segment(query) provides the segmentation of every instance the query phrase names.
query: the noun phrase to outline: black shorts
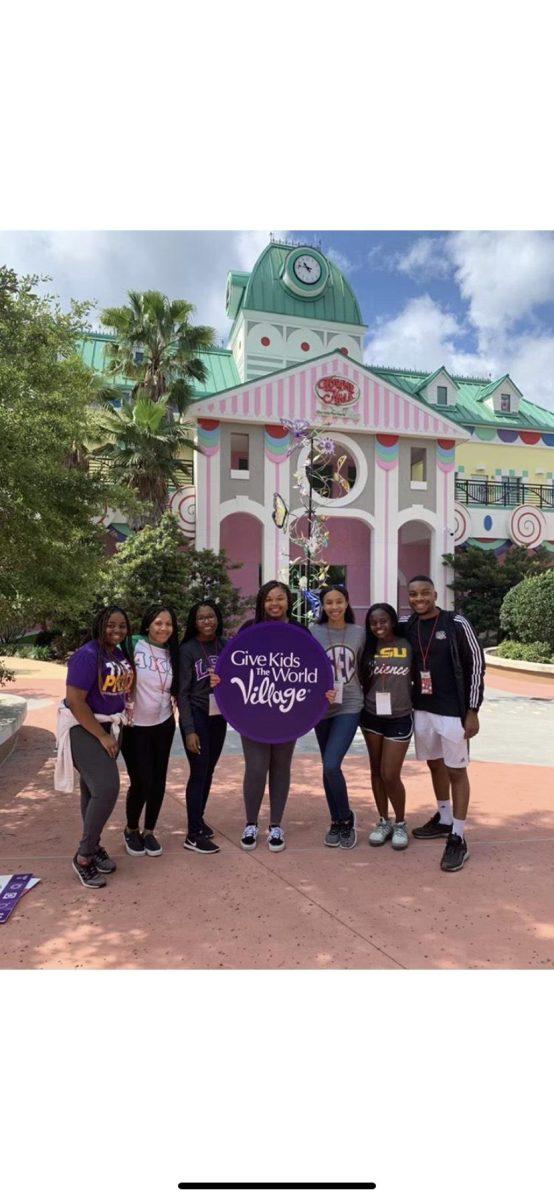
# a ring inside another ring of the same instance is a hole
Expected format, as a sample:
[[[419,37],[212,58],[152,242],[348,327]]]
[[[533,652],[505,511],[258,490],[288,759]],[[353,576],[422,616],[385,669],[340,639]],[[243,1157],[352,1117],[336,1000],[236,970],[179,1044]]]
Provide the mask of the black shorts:
[[[371,713],[364,709],[361,714],[360,721],[360,727],[363,732],[370,732],[381,736],[388,740],[399,741],[409,741],[413,731],[413,714],[398,717],[390,716],[380,716]]]

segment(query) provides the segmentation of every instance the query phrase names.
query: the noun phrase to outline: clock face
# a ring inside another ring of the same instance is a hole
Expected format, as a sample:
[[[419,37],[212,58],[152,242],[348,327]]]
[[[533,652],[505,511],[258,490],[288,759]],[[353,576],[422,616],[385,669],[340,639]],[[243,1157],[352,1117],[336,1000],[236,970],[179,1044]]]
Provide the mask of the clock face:
[[[295,276],[304,284],[315,284],[320,280],[321,274],[321,266],[317,259],[311,255],[307,254],[301,254],[294,262],[293,268]]]

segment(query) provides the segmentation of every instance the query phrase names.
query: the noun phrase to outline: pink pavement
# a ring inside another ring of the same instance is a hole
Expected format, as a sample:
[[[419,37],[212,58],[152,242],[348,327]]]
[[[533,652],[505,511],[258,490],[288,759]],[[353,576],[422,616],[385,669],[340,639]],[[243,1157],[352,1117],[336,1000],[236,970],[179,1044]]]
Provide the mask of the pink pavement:
[[[0,774],[1,872],[34,871],[43,882],[22,900],[0,935],[1,966],[8,968],[499,968],[549,968],[554,964],[551,868],[554,833],[551,768],[477,762],[471,766],[472,800],[467,830],[471,856],[464,870],[450,877],[438,869],[443,842],[411,843],[404,853],[368,847],[367,834],[375,819],[365,757],[352,755],[345,763],[351,798],[358,817],[360,844],[352,851],[326,849],[321,842],[328,820],[322,793],[319,756],[298,754],[293,765],[293,785],[286,814],[287,850],[280,855],[270,854],[262,837],[255,852],[242,852],[239,841],[243,825],[240,757],[224,756],[220,761],[207,814],[223,852],[208,859],[182,850],[186,826],[183,792],[187,768],[185,759],[173,760],[159,830],[165,853],[158,859],[131,859],[123,847],[124,805],[121,797],[105,832],[104,844],[117,861],[117,872],[99,894],[82,889],[70,866],[80,828],[79,798],[55,795],[52,786],[55,706],[64,689],[64,669],[26,661],[10,689],[45,704],[30,711],[17,748]],[[410,761],[405,768],[409,826],[419,823],[434,811],[426,767]],[[498,673],[490,685],[516,691],[513,680]],[[538,695],[534,681],[518,680],[526,695]]]

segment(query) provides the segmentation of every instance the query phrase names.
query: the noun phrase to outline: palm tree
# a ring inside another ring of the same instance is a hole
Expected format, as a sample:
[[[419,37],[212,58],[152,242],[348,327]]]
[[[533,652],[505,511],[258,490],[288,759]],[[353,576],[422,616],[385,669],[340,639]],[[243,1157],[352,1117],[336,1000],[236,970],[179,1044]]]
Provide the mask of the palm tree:
[[[182,451],[187,448],[194,449],[196,445],[189,435],[190,431],[173,420],[167,395],[153,401],[142,389],[133,400],[124,400],[120,409],[109,406],[97,409],[94,419],[94,445],[90,447],[93,460],[107,467],[112,482],[131,488],[150,511],[153,524],[158,524],[168,505],[168,483],[180,487],[183,468]],[[148,522],[144,516],[135,524],[139,527]]]
[[[154,403],[167,396],[169,406],[182,414],[193,397],[190,380],[203,381],[207,375],[199,354],[214,344],[214,329],[204,326],[194,326],[188,323],[195,307],[183,299],[171,300],[158,291],[135,292],[129,291],[129,305],[105,309],[101,315],[102,323],[114,331],[116,339],[107,347],[107,368],[109,376],[121,375],[134,382],[133,396],[141,389]]]

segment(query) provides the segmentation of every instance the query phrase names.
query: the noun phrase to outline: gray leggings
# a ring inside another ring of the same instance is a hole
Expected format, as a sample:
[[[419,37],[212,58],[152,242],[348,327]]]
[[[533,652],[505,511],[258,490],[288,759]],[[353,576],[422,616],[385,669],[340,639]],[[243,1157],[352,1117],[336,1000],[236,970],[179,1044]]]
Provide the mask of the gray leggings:
[[[83,835],[77,851],[80,856],[91,857],[98,848],[102,831],[113,810],[119,793],[120,779],[116,760],[110,757],[96,738],[78,724],[70,729],[71,748],[74,765],[80,776],[81,806],[83,821]]]
[[[269,773],[270,825],[280,825],[288,796],[290,785],[291,763],[296,741],[279,744],[268,744],[241,737],[245,761],[245,770],[243,790],[247,824],[257,824],[267,778]]]

